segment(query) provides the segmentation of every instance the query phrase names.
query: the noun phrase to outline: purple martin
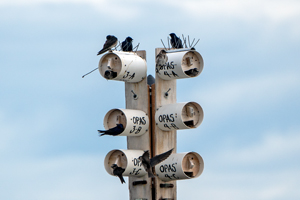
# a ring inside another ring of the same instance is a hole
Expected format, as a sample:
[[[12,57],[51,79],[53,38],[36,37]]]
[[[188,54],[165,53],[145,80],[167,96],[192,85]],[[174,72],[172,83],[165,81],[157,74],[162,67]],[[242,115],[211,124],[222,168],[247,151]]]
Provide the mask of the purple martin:
[[[171,39],[170,41],[172,48],[177,48],[175,49],[182,48],[183,48],[182,42],[180,38],[175,35],[177,34],[173,33],[168,34],[170,35]]]
[[[107,35],[106,37],[106,41],[103,46],[103,48],[99,51],[97,55],[99,55],[106,52],[107,51],[112,49],[110,48],[112,48],[117,45],[118,41],[118,40],[115,36],[111,35]]]
[[[122,124],[117,124],[117,126],[112,128],[108,130],[98,130],[99,133],[103,133],[99,136],[108,135],[115,136],[121,134],[124,130],[124,128]]]
[[[113,175],[118,176],[122,184],[126,182],[125,181],[122,175],[125,170],[126,169],[124,169],[120,167],[119,168],[117,164],[114,164],[110,167],[113,168]]]
[[[186,75],[193,77],[198,75],[196,74],[200,73],[199,72],[197,68],[194,68],[186,71],[184,71]]]
[[[143,166],[148,173],[148,177],[155,177],[153,173],[151,168],[158,164],[169,157],[173,150],[173,147],[172,149],[168,151],[161,154],[157,155],[150,159],[149,153],[148,149],[147,151],[144,151],[143,155],[139,157],[139,159],[142,163]]]
[[[111,70],[106,70],[104,74],[104,77],[107,79],[112,79],[116,77],[117,77],[117,72],[115,72]]]
[[[165,50],[162,50],[157,54],[156,59],[156,67],[160,66],[158,67],[160,67],[164,65],[165,65],[168,60],[168,57]]]
[[[126,52],[131,51],[133,50],[132,41],[133,39],[131,37],[127,37],[122,43],[121,45],[122,51],[128,51]]]

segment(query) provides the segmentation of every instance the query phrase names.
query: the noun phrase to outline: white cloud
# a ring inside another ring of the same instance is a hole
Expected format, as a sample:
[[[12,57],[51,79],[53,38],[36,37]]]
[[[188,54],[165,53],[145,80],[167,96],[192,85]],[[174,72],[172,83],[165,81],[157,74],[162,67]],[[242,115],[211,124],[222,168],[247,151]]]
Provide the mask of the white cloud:
[[[204,169],[203,173],[199,178],[183,181],[178,181],[178,199],[186,199],[190,198],[197,199],[211,199],[213,200],[222,199],[241,200],[239,199],[248,200],[256,199],[265,200],[279,200],[283,199],[296,200],[299,198],[300,192],[297,188],[299,187],[299,169],[276,171],[276,173],[268,171],[247,171],[245,170],[241,173],[235,171],[229,172],[225,170],[219,171],[219,172],[208,169]]]
[[[15,131],[14,129],[17,127],[11,126],[10,127],[8,120],[5,119],[5,115],[3,111],[2,113],[0,109],[0,133],[1,137],[0,142],[0,154],[3,150],[3,153],[9,145],[13,138],[14,137],[13,134]]]
[[[61,126],[63,123],[68,112],[66,110],[63,106],[56,104],[55,106],[51,105],[51,106],[48,105],[37,111],[36,108],[26,113],[20,112],[19,111],[18,116],[11,117],[8,113],[13,113],[13,111],[4,109],[2,109],[6,111],[0,111],[0,131],[1,135],[0,146],[0,154],[7,155],[7,152],[14,152],[15,150],[26,149],[26,152],[32,148],[36,148],[44,145],[43,141],[40,140],[36,142],[37,138],[42,139],[48,138],[42,135],[48,132],[55,126]],[[23,105],[24,107],[27,105]]]
[[[242,110],[253,111],[254,108],[264,106],[271,106],[275,105],[288,98],[291,98],[297,94],[297,90],[299,93],[300,83],[299,72],[295,72],[275,73],[266,74],[262,76],[258,77],[252,77],[247,79],[239,80],[231,80],[227,82],[218,82],[218,84],[207,88],[203,92],[195,94],[193,99],[197,99],[201,97],[200,103],[210,106],[209,110],[214,116],[218,116],[222,117],[228,113],[233,113],[234,110]]]
[[[103,4],[104,3],[109,1],[105,0],[97,0],[99,1],[93,0],[86,0],[88,1],[80,0],[2,0],[0,4],[1,5],[13,5],[17,6],[22,5],[32,5],[46,3],[64,4],[65,3],[84,3],[82,2],[97,3],[99,5]]]
[[[230,0],[204,0],[198,1],[194,0],[190,0],[183,2],[179,0],[175,0],[159,1],[155,0],[149,1],[143,1],[142,5],[149,2],[154,4],[163,5],[172,10],[173,7],[183,10],[190,15],[200,17],[211,18],[215,19],[220,17],[224,18],[228,17],[232,18],[248,20],[258,20],[265,17],[276,23],[289,20],[296,17],[300,17],[300,2],[296,0],[283,1],[261,0],[248,1]],[[128,15],[133,15],[139,11],[135,6],[142,2],[136,0],[126,1],[126,4],[122,1],[94,0],[1,0],[0,6],[11,5],[33,5],[46,3],[63,4],[67,3],[74,4],[88,4],[93,6],[104,12],[109,12],[114,15],[121,13],[120,17],[125,17]]]
[[[231,166],[240,165],[244,166],[248,165],[259,166],[263,166],[267,163],[269,164],[273,163],[277,163],[281,165],[287,160],[292,160],[298,156],[300,152],[300,145],[299,147],[300,139],[300,129],[290,129],[292,130],[282,131],[271,130],[267,132],[262,134],[258,133],[253,133],[253,135],[263,135],[261,139],[255,143],[250,143],[240,147],[237,141],[236,143],[239,147],[233,146],[229,147],[225,150],[221,152],[218,156],[217,160],[220,162],[226,162]],[[293,167],[291,162],[288,167]],[[294,160],[293,163],[298,161]]]
[[[34,159],[34,160],[21,158],[8,162],[2,163],[0,176],[2,182],[6,184],[0,189],[1,197],[4,199],[26,199],[61,200],[100,199],[121,199],[128,194],[128,184],[120,184],[119,179],[108,174],[105,170],[103,164],[104,156],[95,155],[95,154],[93,155],[63,155],[51,158]],[[117,185],[119,193],[114,192],[110,189]],[[128,182],[126,177],[124,181]]]
[[[176,1],[179,3],[174,3],[172,0],[172,5],[176,5],[182,8],[187,12],[195,16],[202,17],[208,17],[215,18],[226,17],[246,20],[248,21],[257,20],[262,18],[266,18],[271,20],[275,22],[285,21],[295,17],[299,17],[300,7],[300,2],[295,0],[289,1],[256,0],[252,1],[226,0],[221,1],[219,0],[206,0],[204,1],[185,1],[184,3],[180,3],[182,1]]]
[[[136,17],[140,14],[139,9],[137,9],[135,4],[130,4],[127,2],[121,1],[117,1],[113,2],[108,0],[28,0],[30,1],[24,0],[2,0],[4,1],[0,1],[0,7],[3,6],[32,6],[49,5],[53,4],[58,5],[86,5],[90,6],[98,11],[100,16],[108,16],[102,19],[104,20],[108,20],[112,18],[121,21],[132,19]]]

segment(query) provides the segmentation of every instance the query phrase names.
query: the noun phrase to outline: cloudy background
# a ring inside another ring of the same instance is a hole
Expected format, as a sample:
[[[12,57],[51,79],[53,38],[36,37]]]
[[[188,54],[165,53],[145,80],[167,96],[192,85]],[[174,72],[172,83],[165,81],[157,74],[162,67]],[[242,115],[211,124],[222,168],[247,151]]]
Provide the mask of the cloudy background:
[[[126,149],[126,137],[98,137],[96,129],[103,129],[103,119],[106,112],[113,108],[125,108],[124,83],[116,81],[106,81],[97,71],[81,79],[82,75],[97,67],[100,57],[95,54],[101,49],[107,34],[114,34],[121,40],[130,35],[134,40],[134,44],[140,43],[140,48],[147,51],[148,74],[154,75],[154,51],[156,47],[162,47],[160,39],[166,40],[169,33],[173,32],[201,39],[195,48],[202,54],[205,63],[203,72],[196,78],[177,81],[177,102],[196,101],[203,107],[205,114],[204,122],[196,129],[178,132],[178,152],[196,151],[204,158],[205,166],[203,174],[197,179],[178,181],[178,199],[284,200],[283,199],[295,200],[300,198],[300,123],[300,65],[300,2],[296,0],[250,0],[242,1],[234,0],[186,1],[172,0],[119,1],[111,0],[1,0],[0,5],[0,178],[0,199],[19,200],[58,200],[107,199],[116,200],[128,198],[128,184],[121,185],[118,179],[106,173],[103,164],[104,157],[112,149]]]

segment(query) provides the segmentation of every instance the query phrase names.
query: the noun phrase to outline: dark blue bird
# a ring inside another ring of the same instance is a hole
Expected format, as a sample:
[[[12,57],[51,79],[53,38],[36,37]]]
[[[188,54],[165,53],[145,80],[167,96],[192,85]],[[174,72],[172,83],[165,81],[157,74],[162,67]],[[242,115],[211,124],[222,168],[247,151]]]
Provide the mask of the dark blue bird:
[[[171,39],[170,41],[172,48],[177,48],[175,49],[182,48],[183,48],[182,42],[180,38],[175,35],[177,34],[173,33],[168,34],[170,35]]]
[[[131,37],[127,37],[122,43],[121,45],[122,51],[132,51],[133,50],[132,41],[133,39]]]
[[[98,130],[99,133],[103,133],[99,136],[107,135],[110,135],[115,136],[121,134],[124,130],[124,128],[122,124],[117,124],[117,126],[112,128],[108,130]]]
[[[193,77],[198,75],[196,74],[200,73],[199,72],[197,68],[194,68],[186,71],[184,71],[186,75]]]
[[[104,77],[107,79],[112,79],[116,77],[117,77],[117,72],[115,72],[111,70],[106,70],[104,74]]]
[[[148,173],[148,177],[155,177],[152,171],[152,167],[153,167],[169,157],[173,150],[173,147],[172,149],[168,151],[161,154],[157,155],[150,159],[149,151],[144,151],[143,155],[139,157],[140,162],[141,161],[144,168]]]
[[[124,169],[120,167],[119,168],[117,164],[113,164],[111,167],[113,168],[113,174],[116,176],[118,176],[122,184],[126,182],[125,181],[122,175],[125,170],[126,169]]]
[[[109,36],[106,36],[106,41],[103,46],[103,48],[99,51],[97,55],[99,55],[103,53],[104,53],[117,45],[118,41],[118,40],[115,36],[111,35],[107,35]]]

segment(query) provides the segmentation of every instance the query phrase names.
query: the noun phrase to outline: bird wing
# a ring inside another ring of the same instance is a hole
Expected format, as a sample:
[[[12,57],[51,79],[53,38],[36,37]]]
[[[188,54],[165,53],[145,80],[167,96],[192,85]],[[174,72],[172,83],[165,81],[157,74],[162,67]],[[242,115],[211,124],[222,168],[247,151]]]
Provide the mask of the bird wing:
[[[116,170],[116,174],[121,175],[122,175],[125,170],[124,168],[118,167]]]
[[[158,164],[169,157],[173,150],[173,147],[172,149],[168,151],[161,154],[157,155],[154,157],[150,159],[150,166],[152,167]]]
[[[142,159],[148,160],[150,156],[149,153],[148,149],[147,151],[144,152],[142,156],[144,158]]]
[[[123,41],[121,45],[123,51],[124,50],[126,49],[127,42],[125,41]]]
[[[117,38],[116,37],[112,37],[111,39],[106,40],[105,44],[103,45],[103,49],[106,49],[112,47],[114,44],[115,46],[117,42]]]
[[[170,42],[173,49],[175,46],[175,42],[173,38],[171,38]]]
[[[178,48],[183,48],[182,40],[179,38],[178,39]]]

